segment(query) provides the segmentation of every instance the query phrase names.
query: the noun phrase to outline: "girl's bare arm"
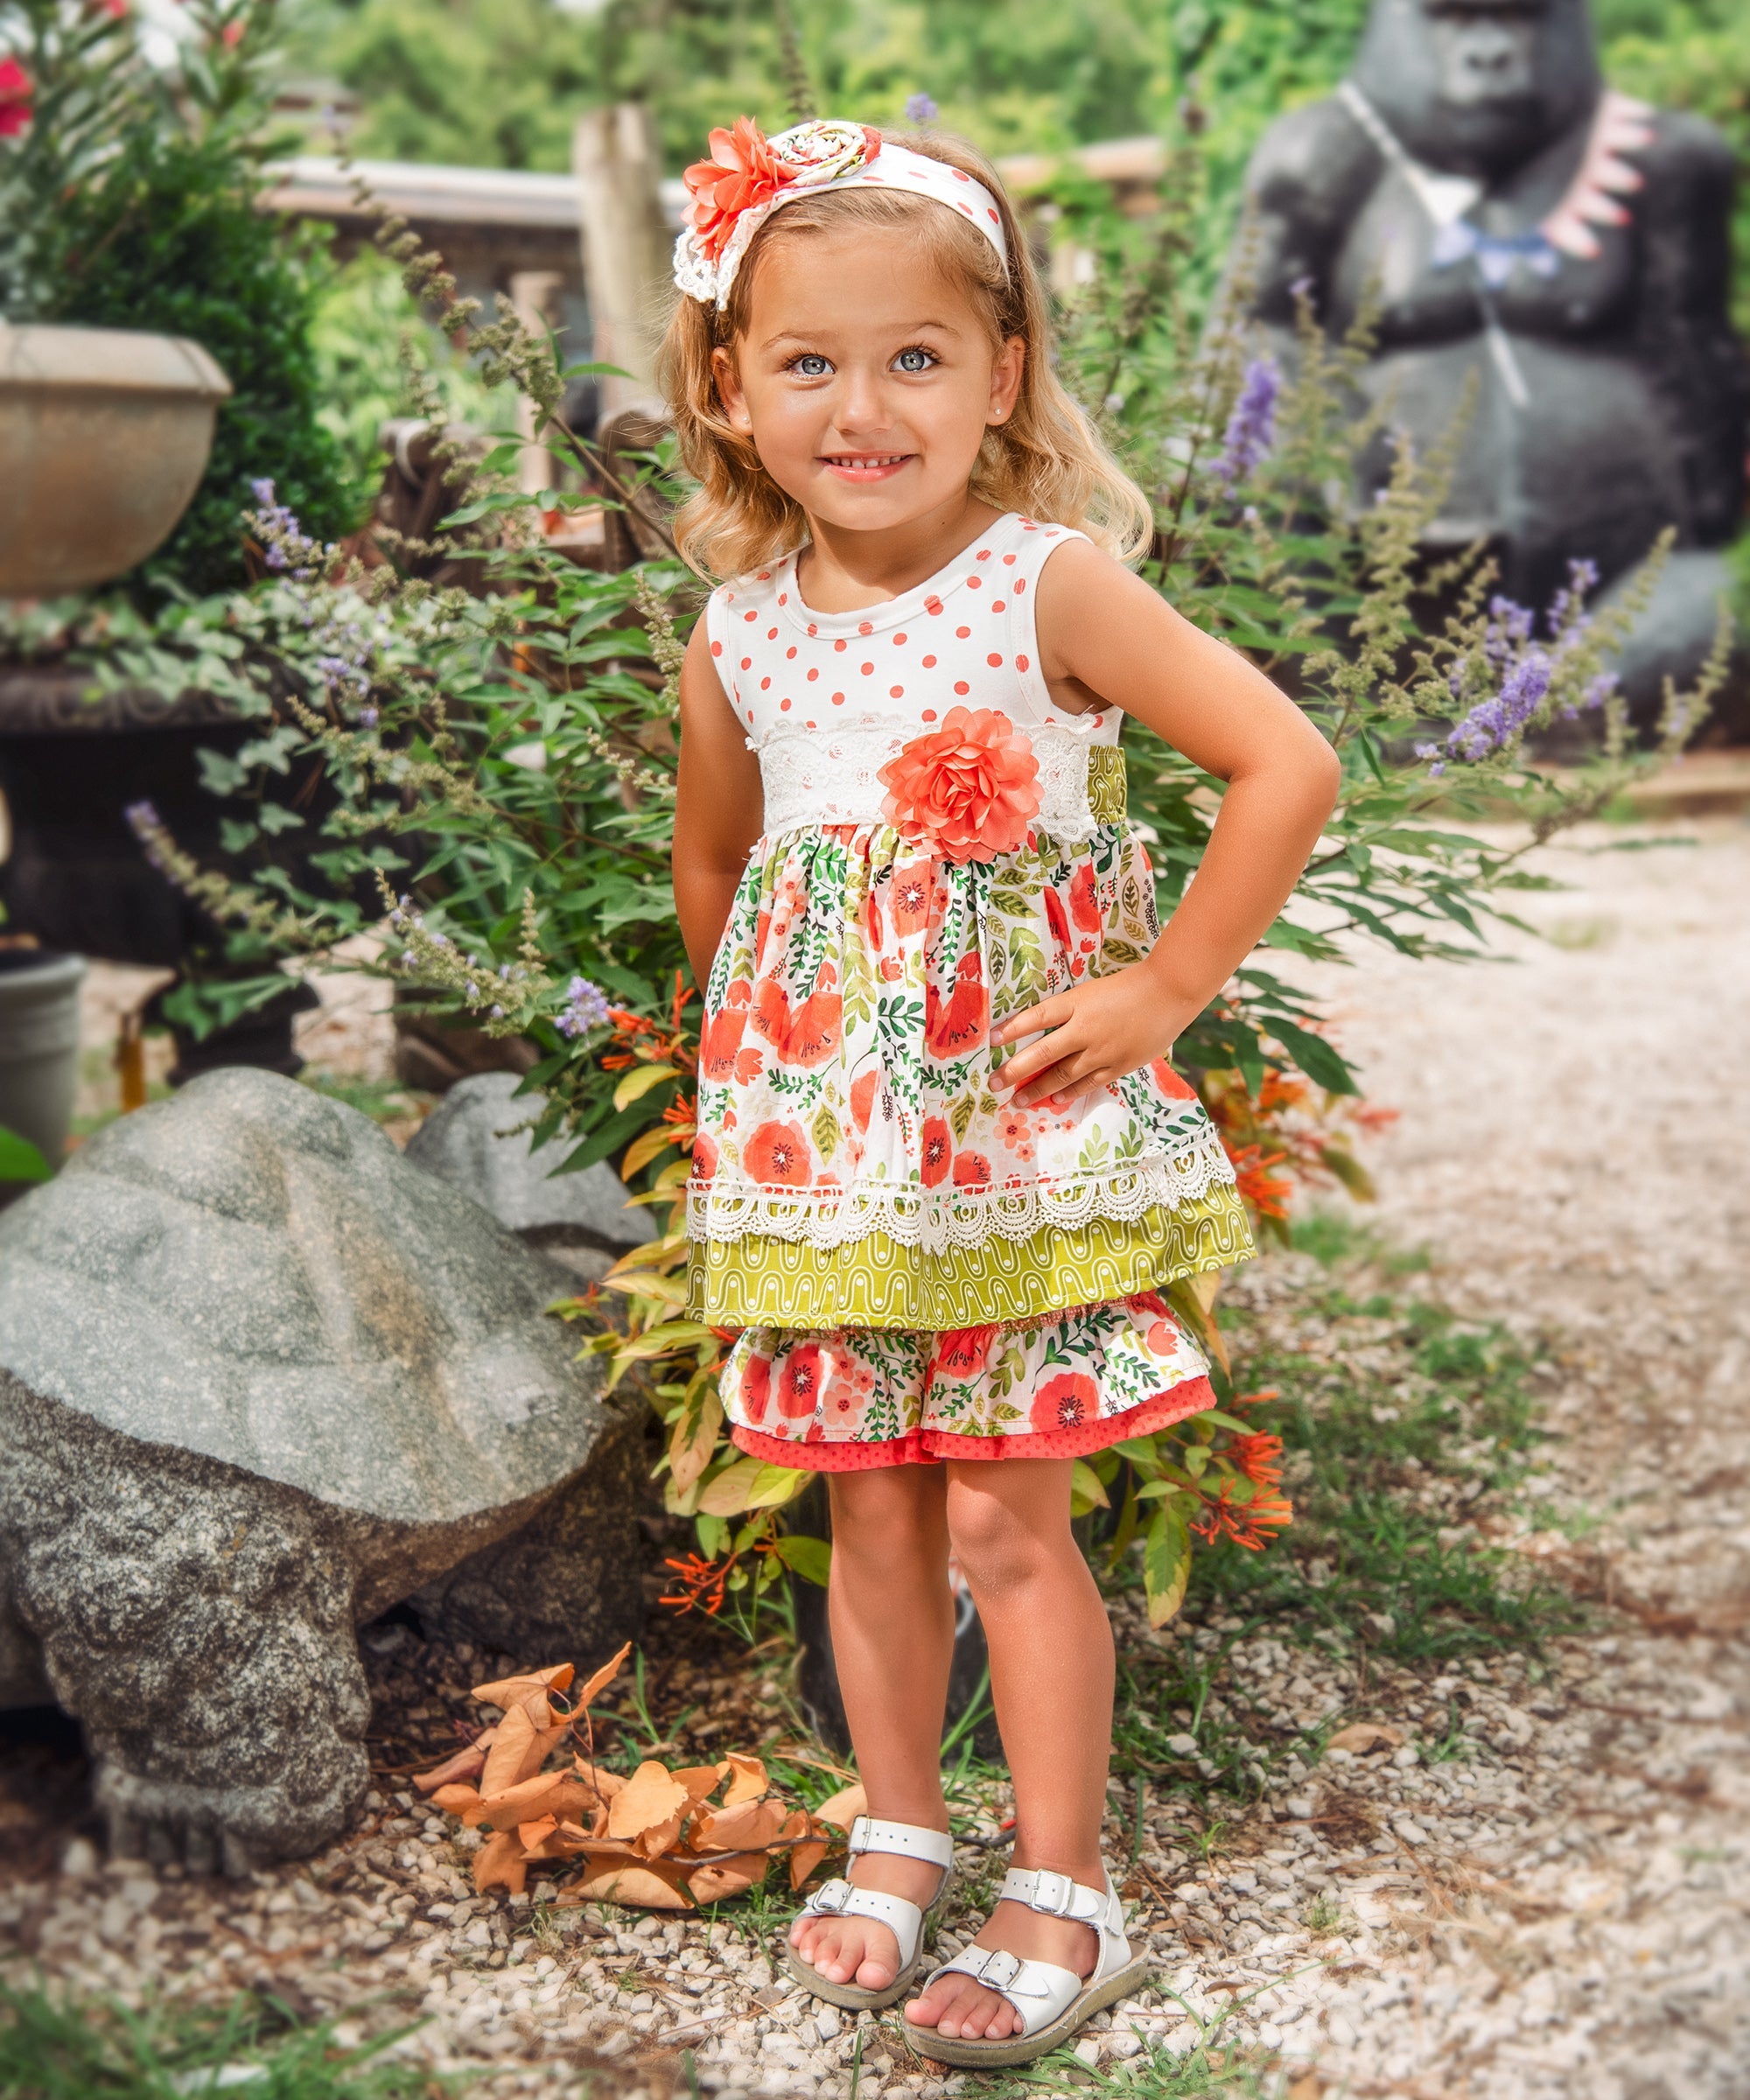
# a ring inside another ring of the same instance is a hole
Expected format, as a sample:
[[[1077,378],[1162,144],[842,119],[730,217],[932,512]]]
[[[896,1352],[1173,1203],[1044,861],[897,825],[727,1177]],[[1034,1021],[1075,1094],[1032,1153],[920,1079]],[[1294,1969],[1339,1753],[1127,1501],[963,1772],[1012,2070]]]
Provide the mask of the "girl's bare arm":
[[[746,860],[763,828],[763,795],[759,766],[716,673],[703,618],[695,625],[680,680],[681,742],[672,864],[676,912],[696,984],[704,990]]]
[[[1022,1104],[1088,1095],[1166,1052],[1256,944],[1292,890],[1335,802],[1341,774],[1337,758],[1312,723],[1237,652],[1199,631],[1121,564],[1082,542],[1071,542],[1054,554],[1041,573],[1036,613],[1042,670],[1055,696],[1070,707],[1118,704],[1228,787],[1201,866],[1154,948],[1145,961],[1012,1015],[992,1032],[996,1046],[1048,1031],[1004,1066],[998,1076]]]

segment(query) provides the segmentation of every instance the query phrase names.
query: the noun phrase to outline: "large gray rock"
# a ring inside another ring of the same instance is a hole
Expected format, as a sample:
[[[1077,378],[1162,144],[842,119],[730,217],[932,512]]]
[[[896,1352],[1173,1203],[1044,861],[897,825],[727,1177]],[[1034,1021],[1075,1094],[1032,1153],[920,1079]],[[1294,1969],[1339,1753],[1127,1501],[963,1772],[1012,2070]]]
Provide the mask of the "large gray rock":
[[[526,1125],[544,1106],[540,1095],[517,1095],[520,1079],[510,1073],[487,1073],[458,1082],[408,1144],[405,1156],[473,1197],[527,1242],[556,1250],[597,1253],[612,1259],[652,1237],[648,1209],[627,1207],[626,1188],[611,1167],[599,1162],[580,1172],[555,1174],[569,1148],[556,1143],[534,1151]]]
[[[640,1593],[636,1513],[642,1408],[602,1398],[596,1360],[578,1362],[575,1335],[544,1310],[573,1280],[521,1243],[484,1209],[404,1158],[362,1115],[271,1074],[230,1068],[105,1130],[60,1174],[0,1217],[0,1704],[39,1698],[42,1677],[85,1727],[97,1760],[97,1792],[117,1846],[230,1865],[314,1849],[342,1829],[366,1789],[368,1701],[354,1627],[410,1594],[446,1628],[539,1659],[600,1655],[635,1629]]]

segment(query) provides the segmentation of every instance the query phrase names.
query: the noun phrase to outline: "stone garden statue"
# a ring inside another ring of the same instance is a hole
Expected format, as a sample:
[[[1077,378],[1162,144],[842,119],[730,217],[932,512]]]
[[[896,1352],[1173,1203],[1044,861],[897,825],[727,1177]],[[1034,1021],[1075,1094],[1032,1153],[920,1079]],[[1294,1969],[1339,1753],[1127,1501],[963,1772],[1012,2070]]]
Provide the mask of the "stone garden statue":
[[[1677,528],[1677,550],[1621,666],[1631,701],[1644,718],[1666,670],[1686,676],[1707,650],[1728,578],[1722,550],[1743,518],[1748,367],[1727,319],[1732,155],[1705,121],[1636,102],[1603,86],[1586,0],[1376,0],[1351,74],[1332,97],[1280,117],[1256,149],[1248,182],[1256,228],[1255,315],[1288,352],[1298,296],[1307,296],[1326,331],[1340,336],[1370,290],[1380,304],[1376,350],[1362,387],[1424,454],[1451,425],[1470,384],[1477,390],[1434,552],[1487,538],[1500,561],[1502,589],[1522,603],[1545,606],[1577,558],[1594,564],[1606,591],[1622,583],[1667,525]],[[1362,479],[1385,480],[1390,439],[1382,434]]]

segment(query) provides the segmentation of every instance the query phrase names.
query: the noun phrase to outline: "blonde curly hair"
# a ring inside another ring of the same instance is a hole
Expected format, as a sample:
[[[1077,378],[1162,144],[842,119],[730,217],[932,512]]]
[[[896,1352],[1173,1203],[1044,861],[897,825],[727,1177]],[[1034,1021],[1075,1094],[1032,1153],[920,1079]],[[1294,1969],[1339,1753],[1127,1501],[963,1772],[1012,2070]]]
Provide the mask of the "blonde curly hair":
[[[963,287],[998,345],[1019,336],[1026,346],[1015,410],[1006,423],[987,429],[970,484],[972,494],[999,509],[1079,528],[1119,558],[1132,562],[1150,545],[1155,524],[1148,500],[1120,466],[1052,368],[1050,310],[1026,239],[994,168],[966,142],[933,134],[904,141],[910,149],[970,175],[990,189],[1001,213],[1010,262],[1007,270],[985,236],[925,196],[864,187],[827,192],[786,205],[765,220],[742,262],[724,310],[683,296],[672,317],[660,353],[659,375],[675,421],[682,461],[701,486],[676,518],[676,541],[683,559],[702,576],[728,578],[768,565],[804,542],[808,530],[803,510],[766,473],[752,440],[731,426],[718,391],[711,354],[733,345],[746,332],[759,259],[772,244],[858,227],[903,228],[914,238],[917,259]]]

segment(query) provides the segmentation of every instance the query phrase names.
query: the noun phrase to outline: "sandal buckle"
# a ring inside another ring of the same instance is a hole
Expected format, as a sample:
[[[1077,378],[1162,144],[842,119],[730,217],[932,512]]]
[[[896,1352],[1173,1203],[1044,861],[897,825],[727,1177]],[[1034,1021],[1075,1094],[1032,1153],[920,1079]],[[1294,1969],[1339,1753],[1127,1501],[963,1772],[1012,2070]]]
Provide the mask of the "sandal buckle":
[[[1068,1914],[1074,1903],[1074,1884],[1068,1875],[1040,1869],[1036,1874],[1034,1893],[1027,1906],[1037,1913],[1060,1918]]]
[[[841,1877],[830,1880],[812,1894],[808,1900],[808,1908],[820,1914],[841,1915],[853,1892],[851,1885]]]
[[[1019,1974],[1023,1964],[1020,1958],[1008,1950],[997,1949],[986,1951],[980,1968],[978,1980],[996,1991],[1002,1992],[1013,1983]]]

